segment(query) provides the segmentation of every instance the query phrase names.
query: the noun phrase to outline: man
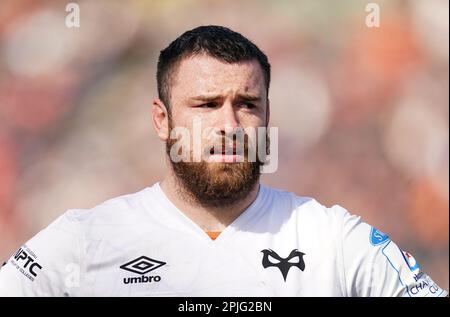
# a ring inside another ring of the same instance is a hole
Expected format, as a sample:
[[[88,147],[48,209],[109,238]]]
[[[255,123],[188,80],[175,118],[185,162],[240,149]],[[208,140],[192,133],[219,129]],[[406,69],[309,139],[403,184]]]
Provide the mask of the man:
[[[110,200],[88,211],[71,209],[20,248],[0,271],[0,295],[101,296],[428,296],[444,296],[448,295],[423,272],[410,254],[401,250],[385,234],[366,224],[339,206],[327,208],[314,200],[264,186],[259,183],[261,168],[267,157],[266,132],[257,129],[268,127],[270,110],[268,95],[270,79],[270,65],[265,54],[245,37],[224,27],[202,26],[184,33],[161,52],[158,64],[157,78],[159,98],[154,100],[152,108],[153,123],[158,136],[166,143],[168,167],[166,175],[162,181],[139,192]],[[262,149],[264,154],[252,161],[250,153]],[[201,124],[201,134],[196,133],[197,123]]]

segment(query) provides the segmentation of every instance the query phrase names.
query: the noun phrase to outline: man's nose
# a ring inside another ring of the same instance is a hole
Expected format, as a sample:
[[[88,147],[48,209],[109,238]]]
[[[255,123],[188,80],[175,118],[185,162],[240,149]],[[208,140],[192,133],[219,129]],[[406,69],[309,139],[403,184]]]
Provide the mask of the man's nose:
[[[229,132],[231,130],[229,129],[234,130],[240,126],[239,119],[235,110],[231,104],[224,104],[221,108],[221,112],[219,113],[219,117],[218,119],[220,123],[219,128],[222,134]]]

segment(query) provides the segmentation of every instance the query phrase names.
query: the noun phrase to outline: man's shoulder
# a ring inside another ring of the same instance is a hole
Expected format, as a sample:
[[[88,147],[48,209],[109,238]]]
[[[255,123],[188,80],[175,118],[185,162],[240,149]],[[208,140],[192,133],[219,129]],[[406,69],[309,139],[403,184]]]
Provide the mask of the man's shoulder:
[[[350,215],[347,210],[339,205],[335,204],[330,207],[328,207],[320,202],[315,198],[308,196],[299,195],[293,192],[277,188],[266,186],[262,186],[269,197],[269,203],[272,204],[273,208],[277,210],[284,209],[297,215],[300,214],[304,217],[312,217],[319,220],[326,218],[332,219],[335,218],[343,218]]]
[[[67,210],[61,217],[64,218],[68,221],[77,223],[82,225],[85,224],[102,224],[125,223],[129,220],[130,221],[142,214],[146,207],[145,203],[147,198],[151,194],[153,186],[151,187],[147,187],[136,192],[131,193],[118,196],[108,199],[91,208],[83,209],[76,208]]]

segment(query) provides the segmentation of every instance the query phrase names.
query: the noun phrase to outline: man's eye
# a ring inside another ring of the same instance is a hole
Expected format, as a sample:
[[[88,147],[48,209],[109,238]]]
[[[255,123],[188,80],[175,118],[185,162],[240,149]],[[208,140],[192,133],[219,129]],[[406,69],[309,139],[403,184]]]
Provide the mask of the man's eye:
[[[254,109],[256,106],[254,104],[250,103],[243,103],[242,102],[241,107],[249,109]]]
[[[196,107],[203,108],[212,108],[216,107],[216,104],[212,102],[208,102],[210,103],[205,103],[198,106]]]

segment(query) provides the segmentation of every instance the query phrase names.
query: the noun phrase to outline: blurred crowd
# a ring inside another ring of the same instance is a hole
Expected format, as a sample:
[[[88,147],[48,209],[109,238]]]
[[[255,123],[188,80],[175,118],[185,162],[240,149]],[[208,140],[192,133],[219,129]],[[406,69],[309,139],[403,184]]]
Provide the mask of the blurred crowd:
[[[111,197],[139,190],[161,179],[164,168],[164,146],[153,132],[150,117],[151,100],[156,94],[156,63],[159,52],[181,33],[198,25],[217,24],[227,26],[247,36],[266,52],[272,65],[271,107],[271,125],[279,128],[279,167],[277,173],[263,175],[263,183],[315,198],[327,206],[338,204],[385,232],[405,250],[412,253],[427,273],[442,287],[448,290],[449,224],[449,2],[445,0],[406,0],[374,1],[380,6],[380,27],[370,28],[365,24],[367,1],[353,0],[332,1],[324,0],[241,1],[181,0],[126,1],[102,0],[67,1],[3,0],[0,4],[0,261],[4,261],[24,242],[69,208],[90,208]],[[66,6],[71,1],[80,6],[80,28],[66,27]]]

